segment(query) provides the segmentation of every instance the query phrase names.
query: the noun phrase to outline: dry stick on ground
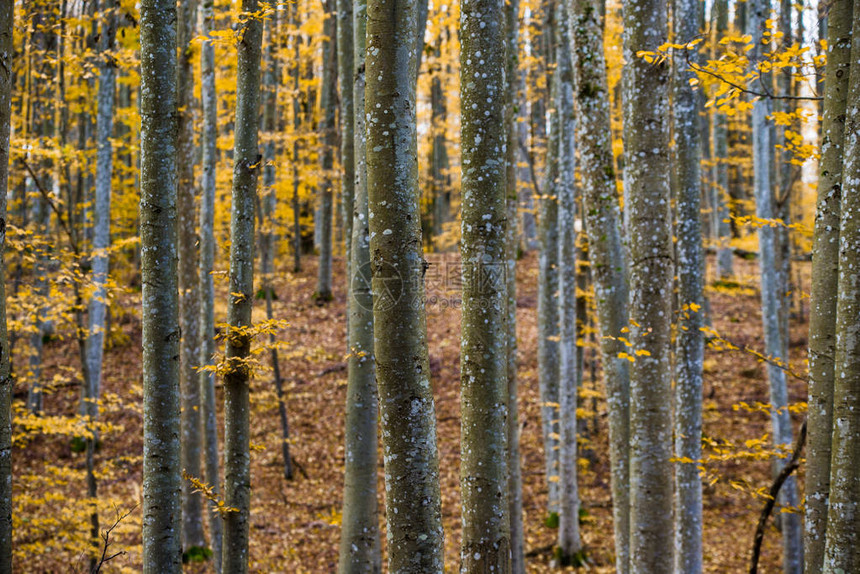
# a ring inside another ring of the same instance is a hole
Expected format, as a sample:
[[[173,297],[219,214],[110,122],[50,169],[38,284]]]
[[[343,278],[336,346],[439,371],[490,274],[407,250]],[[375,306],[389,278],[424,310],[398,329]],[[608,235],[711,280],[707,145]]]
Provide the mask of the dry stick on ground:
[[[807,426],[806,419],[802,424],[794,446],[793,452],[790,461],[782,469],[772,484],[769,493],[769,497],[761,513],[754,537],[751,564],[749,574],[756,574],[767,521],[775,505],[778,495],[783,484],[791,474],[795,470],[800,466],[800,455],[805,443]]]

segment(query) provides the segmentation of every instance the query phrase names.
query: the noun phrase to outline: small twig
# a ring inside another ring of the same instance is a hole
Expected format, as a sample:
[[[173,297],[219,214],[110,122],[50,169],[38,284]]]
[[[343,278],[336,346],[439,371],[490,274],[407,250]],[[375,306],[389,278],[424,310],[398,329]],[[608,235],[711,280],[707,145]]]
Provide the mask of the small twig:
[[[750,570],[750,574],[757,574],[758,564],[767,521],[774,507],[781,488],[792,472],[798,468],[800,463],[800,456],[806,439],[807,423],[805,419],[800,428],[799,434],[796,440],[791,458],[787,464],[783,467],[771,486],[769,493],[770,498],[766,502],[759,519],[754,538]]]
[[[110,536],[114,529],[137,508],[137,503],[127,512],[120,517],[119,510],[115,507],[117,518],[113,524],[102,533],[102,538],[104,542],[100,559],[96,566],[91,570],[91,574],[99,574],[103,565],[108,562],[122,555],[126,555],[126,551],[122,550],[109,555],[107,553],[111,543]]]

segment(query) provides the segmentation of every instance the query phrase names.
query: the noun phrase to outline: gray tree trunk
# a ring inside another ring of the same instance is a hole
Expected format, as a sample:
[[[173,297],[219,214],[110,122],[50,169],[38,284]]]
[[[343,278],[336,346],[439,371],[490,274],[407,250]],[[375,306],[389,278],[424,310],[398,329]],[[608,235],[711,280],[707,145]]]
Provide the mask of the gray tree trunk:
[[[434,400],[432,395],[427,346],[423,275],[424,271],[418,199],[414,76],[417,60],[413,45],[418,12],[414,0],[370,0],[367,7],[367,51],[366,68],[367,168],[374,319],[374,336],[380,404],[383,452],[385,459],[386,508],[389,570],[394,574],[442,572],[444,564]]]
[[[10,374],[9,337],[7,332],[5,282],[6,275],[5,252],[8,180],[9,174],[9,145],[11,126],[11,107],[13,80],[12,75],[14,0],[2,0],[0,4],[0,574],[12,574],[12,433],[11,429],[12,413],[11,404],[13,384]]]
[[[828,28],[827,72],[825,76],[821,150],[818,185],[818,196],[813,243],[811,282],[809,338],[808,440],[805,489],[806,503],[804,545],[805,571],[818,572],[823,566],[832,450],[834,364],[836,353],[836,325],[839,246],[845,118],[850,66],[853,0],[837,0],[830,5],[831,24]]]
[[[786,361],[784,335],[780,321],[780,307],[784,301],[779,289],[777,262],[777,247],[774,228],[765,224],[758,229],[759,244],[760,286],[765,345],[765,353],[771,358]],[[771,112],[771,101],[759,98],[753,105],[752,116],[752,135],[756,216],[762,219],[771,219],[775,217],[771,171],[773,152],[772,131],[767,122],[767,117]],[[770,363],[767,368],[772,412],[773,443],[789,448],[793,441],[790,417],[787,407],[788,397],[784,370]],[[801,522],[799,515],[792,513],[780,515],[783,535],[783,566],[787,574],[800,573],[803,567]],[[761,42],[765,21],[770,16],[770,0],[757,0],[748,4],[746,10],[746,33],[752,36],[754,49],[749,52],[751,61],[760,61],[764,54]],[[784,506],[796,507],[799,503],[795,476],[789,476],[780,491],[779,500]],[[778,461],[777,468],[784,464]]]
[[[258,146],[258,135],[262,22],[257,18],[249,18],[244,24],[238,47],[237,91],[231,220],[229,328],[226,340],[225,411],[225,504],[239,510],[225,514],[224,523],[222,569],[229,574],[244,574],[248,568],[248,545],[250,514],[249,393],[250,368],[247,362],[250,352],[251,338],[247,331],[252,322],[254,255],[254,219],[259,167],[262,159]],[[251,13],[258,11],[258,0],[242,0],[242,12]]]
[[[669,70],[666,62],[655,65],[636,55],[640,51],[655,51],[667,38],[667,5],[659,0],[633,0],[624,4],[624,42],[623,103],[625,155],[625,208],[630,242],[629,253],[631,347],[625,351],[632,357],[630,383],[630,572],[670,572],[673,566],[673,526],[672,403],[671,337],[674,259],[669,172]]]
[[[354,40],[354,67],[341,77],[353,78],[355,175],[351,257],[348,307],[349,347],[346,428],[344,500],[338,574],[378,574],[382,571],[377,496],[377,444],[378,397],[375,372],[373,298],[371,282],[370,238],[367,188],[365,104],[365,66],[367,6],[365,0],[356,0],[352,11]]]
[[[194,112],[192,47],[191,42],[196,30],[196,0],[188,0],[179,4],[177,38],[178,55],[177,78],[178,121],[177,196],[180,311],[182,416],[181,429],[182,469],[190,476],[201,477],[201,434],[199,374],[196,370],[201,352],[200,337],[200,310],[195,200],[194,163],[196,159],[193,118]],[[206,546],[202,515],[203,499],[188,480],[182,480],[182,526],[183,550],[186,552]]]
[[[829,504],[823,572],[829,574],[856,572],[860,569],[860,407],[860,302],[860,266],[857,255],[860,250],[860,152],[860,41],[860,2],[855,2],[853,8],[853,22],[850,77],[847,97],[841,199],[841,224],[839,240],[839,264],[836,323],[836,357],[833,398],[833,425]],[[828,64],[827,76],[832,72]]]
[[[462,171],[461,246],[463,293],[461,340],[461,473],[462,511],[461,572],[508,572],[510,568],[510,545],[507,497],[507,345],[506,224],[506,146],[505,117],[506,77],[504,3],[500,0],[464,0],[461,6],[460,96],[461,110]]]
[[[575,564],[582,547],[579,528],[579,498],[577,478],[578,453],[576,412],[578,387],[577,324],[577,268],[575,220],[576,216],[575,145],[576,118],[574,112],[574,87],[572,74],[570,16],[566,6],[560,3],[556,8],[557,62],[556,74],[560,83],[557,105],[559,117],[558,243],[559,291],[559,419],[560,436],[559,455],[560,459],[558,557],[562,566]]]
[[[146,574],[180,573],[182,569],[181,554],[180,378],[179,363],[180,342],[176,231],[176,60],[176,4],[167,0],[142,0],[140,4],[141,78],[140,104],[141,114],[141,196],[140,208],[142,293],[144,418],[143,527],[143,567]]]
[[[325,38],[322,43],[322,56],[323,60],[322,81],[320,92],[320,108],[321,118],[319,131],[322,135],[323,143],[321,166],[323,174],[319,195],[318,211],[315,220],[315,232],[319,232],[319,260],[317,289],[315,295],[318,302],[325,302],[332,299],[332,254],[333,182],[334,152],[337,140],[336,125],[337,77],[337,55],[336,42],[337,26],[335,0],[325,0],[326,18],[324,26]]]
[[[624,336],[622,330],[628,323],[628,288],[625,276],[625,255],[621,240],[621,220],[611,143],[609,96],[603,47],[603,25],[599,0],[575,0],[570,4],[572,32],[574,36],[573,65],[579,116],[577,127],[577,145],[580,155],[585,227],[589,242],[589,255],[600,334],[600,345],[609,414],[610,453],[616,564],[617,571],[622,574],[629,572],[630,503],[629,480],[629,362],[617,356],[627,348],[617,338]]]
[[[734,275],[733,264],[733,254],[729,245],[731,238],[730,211],[729,207],[731,199],[729,191],[728,162],[728,120],[726,115],[714,110],[713,115],[713,140],[714,152],[712,173],[713,183],[712,205],[713,215],[713,230],[718,240],[716,274],[718,279],[730,278]],[[728,0],[716,0],[712,6],[715,31],[713,39],[715,46],[728,30]]]
[[[200,302],[200,330],[201,340],[199,364],[205,366],[212,365],[215,351],[214,304],[214,283],[213,279],[215,242],[214,235],[214,209],[216,185],[217,153],[217,96],[215,88],[214,49],[211,40],[205,40],[201,46],[201,94],[203,117],[202,150],[202,190],[199,215],[200,243],[199,276]],[[217,415],[214,372],[203,370],[199,375],[202,427],[204,446],[204,465],[206,482],[220,493],[219,453],[217,431]],[[212,501],[209,511],[209,527],[216,572],[221,573],[222,531],[221,516],[215,511],[216,505]],[[201,34],[207,39],[212,29],[214,0],[203,0],[201,7]]]
[[[701,224],[701,124],[699,116],[698,95],[689,81],[693,76],[685,57],[694,64],[698,62],[698,53],[693,51],[675,58],[672,82],[675,149],[672,168],[676,213],[678,309],[676,344],[674,402],[674,457],[679,460],[675,465],[675,573],[698,574],[702,571],[702,487],[698,469],[701,456],[702,416],[702,386],[704,347],[704,313],[703,278],[704,265]],[[674,31],[677,43],[692,42],[700,33],[698,22],[700,3],[696,0],[675,0],[673,12]]]
[[[338,40],[337,44],[338,74],[340,85],[341,151],[341,188],[343,224],[345,247],[345,257],[348,271],[351,264],[352,230],[354,211],[353,207],[355,191],[355,143],[354,130],[355,124],[354,101],[354,86],[355,66],[353,20],[354,0],[337,0],[337,26]],[[352,277],[348,272],[347,277]]]
[[[507,322],[507,405],[508,409],[507,430],[507,472],[508,484],[507,488],[511,559],[511,574],[525,574],[525,548],[523,514],[522,475],[520,457],[520,437],[518,400],[517,317],[516,263],[519,244],[518,221],[517,159],[519,155],[517,145],[519,138],[516,109],[520,74],[518,68],[519,0],[512,0],[505,4],[507,37],[505,119],[506,129],[506,207],[507,214],[506,245]]]

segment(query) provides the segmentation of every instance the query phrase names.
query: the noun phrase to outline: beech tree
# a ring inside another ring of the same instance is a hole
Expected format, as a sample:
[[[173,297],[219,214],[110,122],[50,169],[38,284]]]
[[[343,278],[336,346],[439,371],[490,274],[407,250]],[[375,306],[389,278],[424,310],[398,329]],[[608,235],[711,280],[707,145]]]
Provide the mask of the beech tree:
[[[259,3],[255,0],[242,0],[243,19],[237,45],[238,56],[236,116],[231,218],[230,279],[228,318],[228,333],[226,337],[225,410],[224,466],[225,470],[225,503],[237,511],[225,513],[224,522],[222,567],[225,572],[239,574],[247,572],[250,510],[249,394],[251,370],[248,360],[251,344],[251,314],[254,295],[253,285],[255,229],[254,224],[257,182],[261,160],[258,145],[258,135],[262,23],[257,13]]]
[[[577,124],[577,146],[579,153],[583,195],[585,228],[589,243],[589,256],[600,335],[600,349],[608,406],[612,495],[616,566],[619,573],[629,572],[630,520],[629,461],[630,424],[629,417],[629,362],[618,355],[626,350],[621,340],[628,322],[628,290],[624,249],[622,245],[620,206],[615,184],[615,172],[611,141],[609,95],[603,46],[605,25],[598,0],[573,0],[569,5],[574,46],[572,50],[574,78],[579,116]]]
[[[217,150],[217,96],[215,88],[214,49],[209,37],[212,27],[214,0],[203,0],[201,7],[201,34],[206,38],[201,45],[201,100],[203,120],[202,146],[202,189],[199,213],[200,254],[199,262],[200,316],[200,331],[201,339],[199,365],[212,366],[215,349],[214,303],[214,283],[212,275],[215,257],[214,219],[215,203]],[[204,465],[206,482],[218,493],[220,488],[219,455],[217,431],[215,376],[212,370],[202,369],[199,374],[201,413],[204,448]],[[215,562],[216,572],[221,573],[222,521],[216,510],[217,506],[212,500],[209,513],[209,531]]]
[[[5,257],[6,239],[7,196],[9,177],[9,151],[13,78],[12,73],[14,11],[15,1],[5,0],[0,3],[0,574],[12,574],[12,511],[13,507],[12,486],[12,404],[13,384],[10,374],[10,359],[6,312],[6,261]]]
[[[366,147],[372,287],[374,295],[374,335],[383,451],[385,459],[386,509],[389,571],[403,573],[443,572],[443,546],[434,402],[431,390],[424,305],[423,261],[418,203],[414,75],[418,60],[414,47],[418,8],[414,0],[371,0],[367,5],[366,88]]]
[[[702,251],[700,162],[701,142],[698,97],[690,81],[694,77],[689,67],[698,64],[698,55],[693,52],[683,56],[690,59],[691,65],[680,57],[675,57],[672,83],[673,129],[675,145],[672,168],[673,193],[676,205],[675,227],[678,286],[678,321],[676,339],[674,402],[674,456],[679,462],[675,462],[675,571],[696,574],[702,572],[702,487],[699,471],[702,449],[702,386],[704,351],[703,316],[703,283],[704,259]],[[679,43],[692,42],[699,34],[698,18],[700,7],[696,0],[676,0],[673,9],[674,34]]]
[[[504,6],[502,0],[465,0],[461,7],[460,97],[461,105],[462,176],[461,245],[463,296],[461,336],[461,478],[463,534],[461,545],[461,571],[507,572],[510,568],[510,546],[507,498],[507,355],[505,351],[507,342],[506,230],[505,103],[506,90],[505,27]]]
[[[321,157],[322,183],[319,192],[318,219],[315,219],[315,232],[319,232],[319,263],[316,296],[318,302],[326,302],[332,299],[332,233],[333,211],[333,173],[335,148],[337,139],[336,124],[337,83],[338,60],[336,38],[337,26],[335,0],[325,0],[326,16],[324,27],[322,83],[320,89],[320,112],[322,116],[319,127],[323,142]]]
[[[649,63],[637,53],[656,50],[667,39],[667,16],[665,3],[655,0],[634,0],[624,4],[624,58],[623,95],[626,211],[629,240],[630,317],[631,347],[625,352],[632,358],[630,380],[630,572],[669,572],[673,567],[673,519],[672,418],[670,398],[672,394],[671,339],[674,258],[669,177],[669,68],[666,62]]]
[[[143,569],[148,574],[180,573],[182,569],[181,553],[180,398],[179,347],[180,342],[176,231],[176,57],[176,4],[166,0],[144,0],[140,3],[141,81],[141,194],[140,207],[143,338],[144,444],[143,477]]]
[[[371,283],[371,265],[367,175],[367,146],[365,112],[365,70],[367,7],[365,0],[357,0],[349,14],[353,17],[353,69],[341,76],[343,82],[353,77],[354,117],[354,159],[355,173],[351,247],[350,252],[348,313],[348,340],[349,344],[343,513],[338,568],[340,574],[382,572],[377,495],[377,439],[378,401],[374,349],[374,298]]]

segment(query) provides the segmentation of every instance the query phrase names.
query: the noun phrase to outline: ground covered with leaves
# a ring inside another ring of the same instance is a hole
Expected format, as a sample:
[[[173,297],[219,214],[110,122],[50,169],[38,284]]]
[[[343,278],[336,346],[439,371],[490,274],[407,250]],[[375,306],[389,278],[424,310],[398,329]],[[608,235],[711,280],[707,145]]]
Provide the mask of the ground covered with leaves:
[[[86,499],[85,462],[77,414],[80,392],[79,348],[71,333],[58,333],[46,346],[43,378],[50,383],[43,417],[31,417],[22,410],[27,389],[17,387],[14,431],[15,559],[17,572],[88,571],[86,554],[92,509],[97,506],[101,531],[128,513],[111,532],[107,556],[121,553],[102,567],[103,572],[138,572],[141,566],[142,395],[140,349],[139,293],[131,288],[114,296],[103,387],[101,442],[96,457],[99,499]],[[342,501],[346,373],[345,280],[342,260],[335,262],[335,300],[321,307],[314,302],[316,262],[306,257],[302,273],[280,273],[275,280],[275,317],[290,322],[278,335],[287,345],[280,350],[296,475],[292,481],[284,481],[277,402],[270,371],[260,370],[252,385],[252,498],[250,572],[321,573],[336,570]],[[712,336],[721,335],[706,352],[704,392],[704,561],[707,572],[738,572],[747,570],[754,532],[770,481],[774,454],[770,436],[766,367],[752,351],[763,350],[756,263],[738,260],[734,282],[711,283],[708,289]],[[460,526],[459,475],[459,268],[456,254],[428,256],[428,334],[432,379],[437,408],[438,438],[447,571],[458,570]],[[518,313],[521,446],[524,485],[524,518],[529,572],[550,572],[555,529],[547,518],[536,359],[537,256],[528,253],[518,267]],[[584,336],[585,374],[580,400],[580,482],[582,534],[590,572],[614,572],[606,408],[593,334]],[[792,319],[791,368],[800,375],[806,372],[806,315],[796,308]],[[771,519],[766,534],[760,572],[780,571],[780,534]],[[802,419],[807,386],[803,380],[789,376],[791,402],[800,404],[793,415],[796,429]],[[211,564],[197,563],[185,569],[194,572],[212,572]],[[379,487],[381,510],[383,470],[380,456]],[[255,309],[255,320],[264,320],[262,303]],[[226,301],[226,286],[221,278],[219,297]],[[227,306],[219,305],[217,311],[223,321]]]

